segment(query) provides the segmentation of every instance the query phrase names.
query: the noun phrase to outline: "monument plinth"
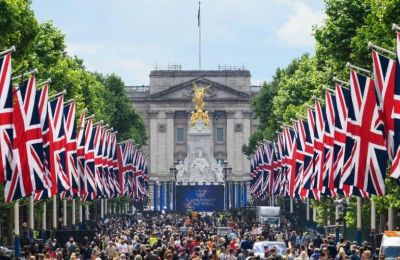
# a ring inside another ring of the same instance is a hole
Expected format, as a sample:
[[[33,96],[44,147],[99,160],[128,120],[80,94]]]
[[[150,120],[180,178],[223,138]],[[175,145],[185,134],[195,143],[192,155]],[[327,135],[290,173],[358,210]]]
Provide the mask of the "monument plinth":
[[[194,84],[193,90],[194,88],[195,95],[192,100],[195,105],[196,112],[192,112],[191,122],[191,126],[187,134],[188,138],[187,143],[187,155],[183,162],[182,162],[175,167],[178,171],[177,178],[177,183],[188,184],[192,184],[196,183],[201,184],[205,183],[210,184],[212,183],[217,184],[223,181],[222,165],[219,164],[214,157],[213,152],[213,135],[212,130],[209,126],[209,120],[207,111],[204,111],[204,99],[205,93],[209,87],[198,87]]]

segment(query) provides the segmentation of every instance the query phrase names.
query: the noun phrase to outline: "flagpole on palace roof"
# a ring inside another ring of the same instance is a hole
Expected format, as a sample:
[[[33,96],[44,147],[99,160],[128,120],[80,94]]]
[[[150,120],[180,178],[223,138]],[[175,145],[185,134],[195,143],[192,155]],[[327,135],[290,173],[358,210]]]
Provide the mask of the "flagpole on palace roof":
[[[199,70],[201,70],[201,10],[200,12],[201,5],[201,1],[199,1],[198,14],[198,26],[199,42],[199,48],[198,52],[199,50],[198,56],[199,54]]]

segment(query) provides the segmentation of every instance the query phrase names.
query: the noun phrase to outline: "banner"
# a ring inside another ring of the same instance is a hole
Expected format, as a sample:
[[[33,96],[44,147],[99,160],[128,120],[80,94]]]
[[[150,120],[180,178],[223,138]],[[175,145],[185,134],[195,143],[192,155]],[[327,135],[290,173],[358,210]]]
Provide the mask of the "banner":
[[[203,185],[191,186],[187,185],[183,186],[178,185],[180,186],[176,186],[177,191],[176,199],[177,211],[183,212],[188,211],[213,212],[211,211],[222,211],[224,208],[224,185]]]

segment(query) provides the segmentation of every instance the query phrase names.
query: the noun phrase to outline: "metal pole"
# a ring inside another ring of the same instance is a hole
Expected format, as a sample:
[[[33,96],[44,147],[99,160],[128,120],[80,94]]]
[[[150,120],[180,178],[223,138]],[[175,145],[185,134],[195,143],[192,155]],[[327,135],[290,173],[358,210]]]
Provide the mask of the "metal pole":
[[[361,197],[357,197],[356,211],[357,213],[357,223],[356,240],[359,245],[361,244],[361,212]]]
[[[53,197],[53,204],[52,221],[52,226],[55,231],[57,228],[57,199],[55,194]]]
[[[15,244],[15,258],[18,258],[20,255],[20,238],[19,219],[19,200],[17,200],[14,205],[14,226]]]
[[[200,20],[201,16],[200,7],[201,7],[201,3],[199,0],[198,20],[198,26],[199,42],[199,70],[201,70],[201,18]]]
[[[82,224],[83,222],[83,209],[82,204],[83,203],[79,202],[79,229],[82,230],[83,228]]]
[[[15,46],[13,45],[11,48],[4,51],[0,52],[0,57],[4,56],[9,53],[15,52],[16,50]]]
[[[307,209],[306,213],[306,217],[307,221],[310,221],[310,202],[308,197],[306,200],[306,209],[307,207],[306,211]]]
[[[46,241],[46,230],[47,226],[46,219],[47,208],[46,201],[43,201],[43,205],[42,220],[42,239],[44,244]]]
[[[30,208],[29,215],[29,228],[31,233],[30,236],[31,240],[33,238],[34,222],[34,198],[32,194],[30,197],[29,206],[30,204],[29,210]]]
[[[290,213],[292,214],[294,211],[293,207],[294,208],[293,202],[293,198],[290,198]]]
[[[85,220],[89,220],[89,206],[87,203],[85,206]]]
[[[107,217],[108,213],[108,199],[105,199],[105,206],[104,204],[105,210],[105,214]]]
[[[73,227],[74,228],[76,224],[76,203],[75,199],[76,198],[72,199],[72,221],[71,223]]]
[[[393,211],[393,207],[390,206],[388,209],[388,230],[394,230],[394,226]]]
[[[67,225],[67,201],[65,198],[63,201],[63,227],[65,228]]]
[[[339,228],[337,220],[339,217],[339,207],[337,204],[335,207],[335,227],[336,243],[340,242],[339,241]]]
[[[104,198],[100,199],[101,209],[100,210],[101,212],[100,213],[101,219],[104,219],[104,199],[102,199]]]
[[[375,233],[376,231],[376,210],[374,201],[372,199],[371,197],[371,201],[371,228],[371,233]]]
[[[371,233],[372,239],[371,244],[372,242],[372,248],[376,248],[377,244],[376,243],[376,209],[375,204],[373,199],[371,197],[370,203],[371,201]]]
[[[27,72],[20,75],[18,75],[12,78],[11,80],[15,80],[29,75],[31,74],[35,74],[38,73],[38,68],[37,70],[36,68],[32,70]]]
[[[316,208],[313,207],[313,221],[316,222],[317,222],[317,213]]]

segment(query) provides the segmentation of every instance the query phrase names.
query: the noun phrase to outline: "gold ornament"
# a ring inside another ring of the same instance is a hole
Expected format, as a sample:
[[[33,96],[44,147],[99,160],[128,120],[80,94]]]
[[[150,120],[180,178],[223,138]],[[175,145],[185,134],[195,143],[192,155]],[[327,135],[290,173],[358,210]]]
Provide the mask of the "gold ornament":
[[[194,82],[193,84],[194,96],[192,100],[194,104],[196,112],[192,111],[191,120],[191,125],[194,126],[198,120],[200,120],[204,121],[205,126],[208,126],[209,122],[208,112],[207,111],[203,111],[204,109],[205,104],[204,100],[205,92],[212,86],[202,87],[198,87]]]

